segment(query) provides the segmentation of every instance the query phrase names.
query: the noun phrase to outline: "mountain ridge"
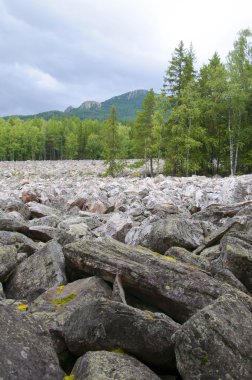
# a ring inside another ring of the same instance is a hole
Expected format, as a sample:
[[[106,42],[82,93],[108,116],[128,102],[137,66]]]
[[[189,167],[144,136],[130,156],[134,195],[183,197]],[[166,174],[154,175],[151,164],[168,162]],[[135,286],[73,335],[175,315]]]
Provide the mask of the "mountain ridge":
[[[24,120],[34,118],[42,118],[46,120],[55,117],[60,119],[64,117],[72,117],[76,116],[83,120],[86,119],[92,119],[105,120],[109,116],[112,105],[115,105],[117,111],[118,121],[127,121],[132,120],[136,117],[136,112],[142,108],[143,101],[148,91],[143,89],[137,89],[139,90],[130,91],[113,97],[106,100],[102,102],[98,102],[94,100],[87,100],[82,103],[79,107],[68,106],[64,111],[54,110],[42,112],[37,114],[27,115],[15,115]],[[6,119],[12,116],[7,116]]]

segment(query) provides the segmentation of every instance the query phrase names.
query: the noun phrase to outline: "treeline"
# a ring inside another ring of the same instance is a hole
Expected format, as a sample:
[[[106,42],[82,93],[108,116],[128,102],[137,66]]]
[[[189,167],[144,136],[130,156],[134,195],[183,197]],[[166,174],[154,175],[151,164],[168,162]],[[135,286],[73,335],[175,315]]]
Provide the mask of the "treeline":
[[[108,132],[108,121],[88,120],[83,121],[76,117],[71,118],[66,118],[59,120],[53,118],[47,121],[42,119],[31,119],[24,122],[18,118],[10,118],[7,120],[0,119],[0,160],[53,160],[76,159],[106,159],[106,136]],[[132,152],[130,135],[131,133],[131,125],[117,124],[119,139],[119,143],[117,151],[117,158],[132,158]]]
[[[196,58],[192,47],[186,49],[182,40],[174,51],[165,73],[162,94],[156,95],[153,90],[149,91],[135,120],[124,124],[117,122],[116,109],[112,108],[110,117],[105,121],[81,120],[75,117],[58,120],[54,118],[47,121],[39,119],[32,119],[25,121],[15,118],[0,121],[0,160],[80,159],[104,159],[111,164],[111,174],[115,174],[116,159],[143,158],[148,166],[150,175],[155,175],[153,161],[163,159],[165,163],[164,172],[170,175],[183,175],[200,174],[211,175],[218,174],[223,175],[248,173],[252,171],[252,61],[251,32],[247,29],[240,32],[224,63],[216,52],[211,59],[196,72],[195,66]]]

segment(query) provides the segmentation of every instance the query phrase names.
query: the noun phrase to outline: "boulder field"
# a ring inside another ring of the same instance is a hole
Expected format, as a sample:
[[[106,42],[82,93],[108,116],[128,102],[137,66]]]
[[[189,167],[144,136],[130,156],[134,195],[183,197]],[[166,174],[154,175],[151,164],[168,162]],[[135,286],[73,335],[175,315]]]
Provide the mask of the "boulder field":
[[[211,178],[196,176],[184,178],[159,176],[142,178],[140,169],[128,169],[121,178],[103,177],[104,165],[98,161],[45,161],[41,162],[0,162],[0,380],[66,379],[71,380],[252,380],[252,175],[222,178],[218,177]]]

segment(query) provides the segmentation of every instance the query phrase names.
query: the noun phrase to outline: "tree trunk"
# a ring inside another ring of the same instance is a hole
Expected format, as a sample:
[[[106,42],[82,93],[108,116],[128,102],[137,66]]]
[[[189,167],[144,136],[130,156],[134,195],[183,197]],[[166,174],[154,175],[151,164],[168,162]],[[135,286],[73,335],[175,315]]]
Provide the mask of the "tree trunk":
[[[228,120],[228,125],[229,137],[230,153],[230,173],[232,177],[234,175],[233,158],[233,148],[234,150],[233,138],[231,132],[231,113],[229,109]]]

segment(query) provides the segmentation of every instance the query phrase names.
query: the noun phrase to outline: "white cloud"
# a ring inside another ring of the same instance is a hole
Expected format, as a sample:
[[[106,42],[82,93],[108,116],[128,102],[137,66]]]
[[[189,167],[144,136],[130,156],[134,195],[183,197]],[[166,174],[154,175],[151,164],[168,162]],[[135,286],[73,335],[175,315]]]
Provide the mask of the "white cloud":
[[[186,0],[60,0],[0,0],[0,34],[1,64],[8,68],[9,76],[4,78],[0,69],[0,103],[2,108],[0,114],[12,113],[16,104],[23,113],[29,110],[36,112],[54,108],[64,109],[69,104],[77,105],[86,99],[103,100],[109,97],[137,88],[153,88],[158,91],[162,86],[162,79],[172,52],[182,39],[188,47],[192,41],[199,65],[206,63],[216,50],[224,60],[232,45],[238,31],[251,26],[252,0],[214,0],[210,1]],[[7,99],[11,99],[11,103],[7,104]],[[30,97],[27,89],[29,85]]]

